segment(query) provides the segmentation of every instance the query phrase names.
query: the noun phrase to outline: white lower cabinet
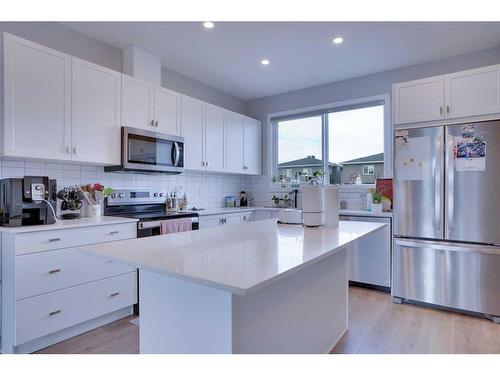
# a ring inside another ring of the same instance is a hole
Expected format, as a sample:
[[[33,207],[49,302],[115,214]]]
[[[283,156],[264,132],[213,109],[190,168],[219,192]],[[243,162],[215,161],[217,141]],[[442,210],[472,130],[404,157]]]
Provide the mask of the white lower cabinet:
[[[21,353],[34,351],[107,323],[118,318],[131,314],[133,305],[137,302],[137,274],[135,268],[79,252],[77,247],[117,240],[136,238],[136,222],[115,224],[105,224],[87,227],[20,233],[6,231],[1,233],[2,255],[2,349],[2,353]]]
[[[229,224],[237,224],[241,223],[242,219],[242,213],[231,213],[233,214],[210,215],[200,216],[199,225],[200,229],[203,229],[217,227]]]
[[[21,300],[16,302],[16,319],[15,346],[22,344],[94,318],[132,305],[137,303],[137,277],[135,271],[126,274],[92,282]]]
[[[24,255],[15,257],[15,265],[16,273],[15,278],[16,300],[34,296],[56,290],[90,282],[97,280],[135,271],[132,267],[127,266],[123,264],[81,253],[75,248],[58,250]]]
[[[199,221],[200,229],[212,228],[230,224],[237,224],[260,220],[270,219],[278,217],[278,210],[268,210],[250,209],[252,210],[235,213],[226,214],[204,215],[200,216]]]

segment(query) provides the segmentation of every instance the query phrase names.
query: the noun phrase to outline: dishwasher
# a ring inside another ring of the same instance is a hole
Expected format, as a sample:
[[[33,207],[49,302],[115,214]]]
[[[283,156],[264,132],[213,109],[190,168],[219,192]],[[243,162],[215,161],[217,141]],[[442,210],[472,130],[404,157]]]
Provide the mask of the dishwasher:
[[[349,281],[355,283],[366,284],[366,286],[373,286],[383,290],[390,291],[391,283],[391,219],[387,217],[349,216],[344,216],[340,215],[340,221],[355,221],[385,223],[389,225],[372,234],[367,238],[363,238],[348,247],[348,273]]]

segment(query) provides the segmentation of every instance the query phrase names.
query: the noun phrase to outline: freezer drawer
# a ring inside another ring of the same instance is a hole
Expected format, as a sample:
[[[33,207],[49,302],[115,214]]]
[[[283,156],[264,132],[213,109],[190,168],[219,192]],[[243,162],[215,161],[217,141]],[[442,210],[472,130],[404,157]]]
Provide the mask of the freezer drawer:
[[[368,237],[370,238],[363,238],[348,247],[348,272],[349,280],[362,283],[385,287],[390,287],[390,270],[391,248],[391,233],[390,226],[391,220],[387,218],[359,217],[348,216],[340,216],[340,220],[347,221],[379,222],[389,224]]]
[[[393,285],[392,294],[396,297],[496,316],[500,316],[500,247],[463,244],[455,244],[447,242],[440,242],[396,239],[394,244],[393,259]]]

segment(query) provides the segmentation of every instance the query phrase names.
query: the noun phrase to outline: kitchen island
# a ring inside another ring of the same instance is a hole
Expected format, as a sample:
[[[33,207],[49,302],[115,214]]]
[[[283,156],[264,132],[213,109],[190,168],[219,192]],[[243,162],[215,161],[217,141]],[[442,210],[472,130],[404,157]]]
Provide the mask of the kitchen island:
[[[386,224],[358,222],[341,222],[337,228],[305,228],[300,225],[277,224],[275,218],[251,223],[116,242],[82,247],[81,251],[134,266],[139,269],[140,330],[140,353],[326,353],[332,349],[347,329],[348,290],[347,269],[347,251],[348,245],[381,229]]]

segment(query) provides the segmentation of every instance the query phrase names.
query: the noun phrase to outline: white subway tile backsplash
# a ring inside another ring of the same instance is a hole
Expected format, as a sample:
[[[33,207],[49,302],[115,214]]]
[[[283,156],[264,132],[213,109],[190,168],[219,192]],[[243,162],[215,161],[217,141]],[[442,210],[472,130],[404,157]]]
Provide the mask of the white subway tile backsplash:
[[[50,162],[27,162],[20,160],[0,160],[0,177],[22,177],[26,175],[41,175],[56,179],[59,190],[65,186],[98,182],[106,186],[117,188],[160,188],[170,192],[182,185],[182,191],[186,192],[190,207],[212,208],[224,206],[224,197],[228,195],[238,195],[240,191],[244,190],[252,196],[257,196],[250,193],[252,180],[249,176],[195,172],[188,171],[179,175],[157,175],[137,174],[105,173],[103,167],[81,164]],[[260,200],[269,204],[271,196]],[[264,184],[260,186],[268,186]]]
[[[2,163],[2,167],[20,168],[24,168],[25,164],[25,162],[24,161],[12,160],[3,160]]]

